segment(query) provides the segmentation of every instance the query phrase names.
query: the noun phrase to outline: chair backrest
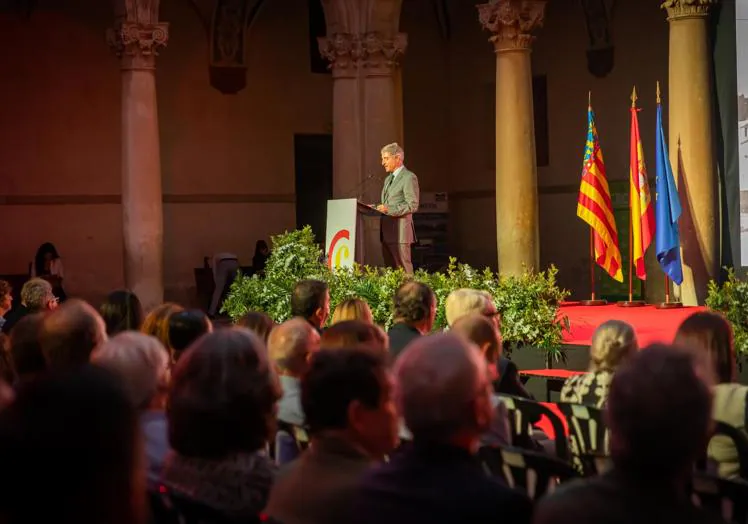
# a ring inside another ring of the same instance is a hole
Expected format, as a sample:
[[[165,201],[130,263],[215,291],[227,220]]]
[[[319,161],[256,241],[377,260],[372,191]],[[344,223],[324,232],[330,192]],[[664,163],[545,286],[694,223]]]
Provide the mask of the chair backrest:
[[[295,459],[303,451],[309,446],[309,437],[305,428],[277,420],[278,431],[276,433],[273,449],[271,454],[277,464],[282,465]]]
[[[579,476],[573,467],[565,461],[541,452],[536,452],[520,448],[500,446],[485,446],[479,449],[478,456],[485,470],[489,475],[502,478],[510,487],[525,492],[530,499],[537,500],[543,496],[552,493],[558,484]]]
[[[584,476],[593,476],[603,472],[599,470],[601,463],[609,454],[609,432],[606,426],[602,410],[592,406],[572,403],[558,403],[557,406],[567,420],[569,428],[569,450],[574,467]]]
[[[742,479],[727,479],[711,474],[703,472],[695,472],[691,482],[692,499],[694,504],[721,517],[725,522],[744,524],[748,521],[748,482]]]
[[[568,460],[568,448],[566,438],[566,430],[562,421],[554,412],[536,401],[509,395],[501,394],[497,396],[507,408],[513,445],[535,451],[538,447],[532,437],[532,426],[544,416],[547,417],[553,427],[556,456],[563,460]]]

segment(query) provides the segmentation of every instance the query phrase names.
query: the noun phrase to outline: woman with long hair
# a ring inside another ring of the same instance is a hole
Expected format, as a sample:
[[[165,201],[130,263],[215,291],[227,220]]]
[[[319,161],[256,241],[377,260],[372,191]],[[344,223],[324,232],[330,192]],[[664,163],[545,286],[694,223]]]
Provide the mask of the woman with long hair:
[[[49,242],[44,242],[37,250],[31,270],[31,277],[38,277],[49,281],[53,288],[53,293],[59,300],[59,302],[63,302],[67,297],[62,285],[64,277],[64,272],[62,260],[55,246]]]

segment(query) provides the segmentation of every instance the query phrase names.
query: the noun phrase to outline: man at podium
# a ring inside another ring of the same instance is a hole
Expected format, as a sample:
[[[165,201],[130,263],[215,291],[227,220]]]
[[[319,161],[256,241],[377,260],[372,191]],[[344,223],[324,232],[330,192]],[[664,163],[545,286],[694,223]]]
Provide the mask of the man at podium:
[[[417,176],[404,166],[404,151],[401,146],[396,143],[391,143],[381,149],[382,164],[388,175],[385,179],[381,197],[381,204],[377,205],[376,209],[385,215],[381,217],[380,234],[385,264],[390,267],[397,268],[403,267],[407,274],[413,274],[413,267],[411,259],[411,245],[416,240],[412,216],[419,208],[419,189]]]

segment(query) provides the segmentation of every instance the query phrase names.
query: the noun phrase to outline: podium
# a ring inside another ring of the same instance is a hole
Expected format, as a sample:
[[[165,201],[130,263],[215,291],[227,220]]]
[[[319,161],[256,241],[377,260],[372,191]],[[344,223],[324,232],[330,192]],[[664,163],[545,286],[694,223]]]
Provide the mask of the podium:
[[[327,215],[325,253],[328,267],[332,268],[345,267],[353,267],[354,263],[362,264],[366,263],[366,252],[363,221],[365,217],[371,217],[380,218],[383,214],[370,205],[361,202],[354,198],[327,200]]]

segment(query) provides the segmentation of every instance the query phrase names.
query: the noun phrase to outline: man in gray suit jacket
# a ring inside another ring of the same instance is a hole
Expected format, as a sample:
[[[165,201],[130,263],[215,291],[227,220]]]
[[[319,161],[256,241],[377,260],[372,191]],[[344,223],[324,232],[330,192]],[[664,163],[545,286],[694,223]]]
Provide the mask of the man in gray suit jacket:
[[[385,180],[381,198],[381,204],[376,209],[385,214],[381,219],[381,225],[380,238],[383,245],[383,253],[386,266],[397,268],[402,267],[408,275],[413,273],[413,267],[411,259],[411,244],[416,241],[412,215],[418,210],[419,202],[419,189],[417,176],[404,166],[404,150],[396,143],[392,143],[383,147],[381,151],[382,165],[389,174]]]

